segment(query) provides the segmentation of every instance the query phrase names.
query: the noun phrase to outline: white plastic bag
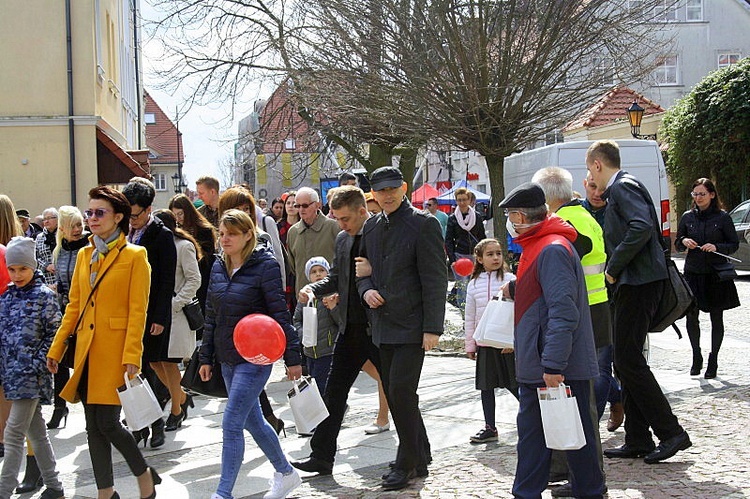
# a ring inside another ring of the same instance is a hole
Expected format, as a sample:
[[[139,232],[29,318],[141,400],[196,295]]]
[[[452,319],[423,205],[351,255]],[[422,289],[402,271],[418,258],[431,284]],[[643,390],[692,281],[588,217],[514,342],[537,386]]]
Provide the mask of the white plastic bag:
[[[140,430],[152,424],[153,422],[162,417],[162,410],[151,388],[146,380],[142,378],[140,374],[129,380],[127,372],[123,373],[125,384],[117,389],[118,396],[120,400],[128,427],[132,431]]]
[[[314,378],[310,377],[303,377],[298,380],[293,380],[293,387],[288,393],[288,397],[296,428],[298,433],[310,433],[324,420],[330,415],[324,403]]]
[[[585,446],[586,442],[576,398],[570,395],[569,387],[561,383],[557,388],[546,387],[537,389],[546,446],[551,449],[560,450],[577,450]]]
[[[314,303],[313,296],[308,301],[306,306],[303,307],[303,332],[302,343],[304,347],[313,347],[317,345],[318,322],[317,315],[317,309]]]
[[[473,337],[478,346],[500,348],[514,348],[514,302],[504,300],[492,299],[488,303],[480,320],[475,330]]]

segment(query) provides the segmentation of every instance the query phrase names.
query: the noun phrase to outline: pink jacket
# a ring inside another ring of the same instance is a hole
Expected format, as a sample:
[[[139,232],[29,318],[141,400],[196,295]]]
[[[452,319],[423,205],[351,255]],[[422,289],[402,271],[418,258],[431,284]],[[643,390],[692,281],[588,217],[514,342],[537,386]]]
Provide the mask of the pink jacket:
[[[498,295],[503,284],[511,281],[515,281],[516,277],[511,272],[506,272],[501,280],[495,272],[482,272],[476,279],[472,279],[467,286],[465,313],[465,349],[467,353],[476,352],[477,347],[473,337],[476,327],[480,320],[488,303],[491,298]]]

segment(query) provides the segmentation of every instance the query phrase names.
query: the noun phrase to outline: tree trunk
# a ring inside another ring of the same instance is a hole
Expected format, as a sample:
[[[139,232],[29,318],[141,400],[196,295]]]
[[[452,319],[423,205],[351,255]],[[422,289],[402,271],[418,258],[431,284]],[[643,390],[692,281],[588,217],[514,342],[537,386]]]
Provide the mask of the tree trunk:
[[[486,162],[489,174],[491,195],[491,200],[493,216],[493,223],[494,237],[500,242],[502,247],[507,250],[506,230],[505,225],[506,222],[503,210],[497,207],[505,195],[505,191],[503,174],[504,170],[504,161],[505,155],[491,155],[485,157]]]
[[[413,148],[403,149],[400,149],[400,157],[399,166],[403,176],[407,184],[407,196],[410,196],[413,190],[413,182],[417,158],[417,150]]]

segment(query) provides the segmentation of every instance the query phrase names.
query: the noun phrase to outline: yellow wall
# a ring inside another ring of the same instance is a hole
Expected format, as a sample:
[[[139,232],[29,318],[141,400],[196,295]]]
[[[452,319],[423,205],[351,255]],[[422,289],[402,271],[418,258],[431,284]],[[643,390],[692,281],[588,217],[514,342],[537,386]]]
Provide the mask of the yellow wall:
[[[9,196],[17,207],[28,209],[32,214],[40,214],[43,209],[50,206],[59,206],[71,203],[68,140],[68,126],[56,126],[0,127],[0,192]],[[87,191],[97,184],[96,141],[96,128],[92,125],[76,127],[77,205],[82,208],[87,207]]]

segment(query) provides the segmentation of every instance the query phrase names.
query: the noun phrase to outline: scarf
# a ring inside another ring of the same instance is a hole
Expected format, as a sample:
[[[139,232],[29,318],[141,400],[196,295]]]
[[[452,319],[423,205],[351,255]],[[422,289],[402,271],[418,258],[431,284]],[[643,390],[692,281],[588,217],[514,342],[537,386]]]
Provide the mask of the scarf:
[[[94,249],[90,264],[90,285],[93,287],[97,277],[102,262],[110,250],[112,250],[116,245],[122,230],[118,227],[108,239],[104,240],[95,234],[93,237]]]
[[[461,213],[460,209],[457,205],[454,211],[454,215],[459,226],[466,231],[470,231],[475,226],[476,220],[476,214],[475,210],[470,206],[466,219],[464,219],[464,215]]]

